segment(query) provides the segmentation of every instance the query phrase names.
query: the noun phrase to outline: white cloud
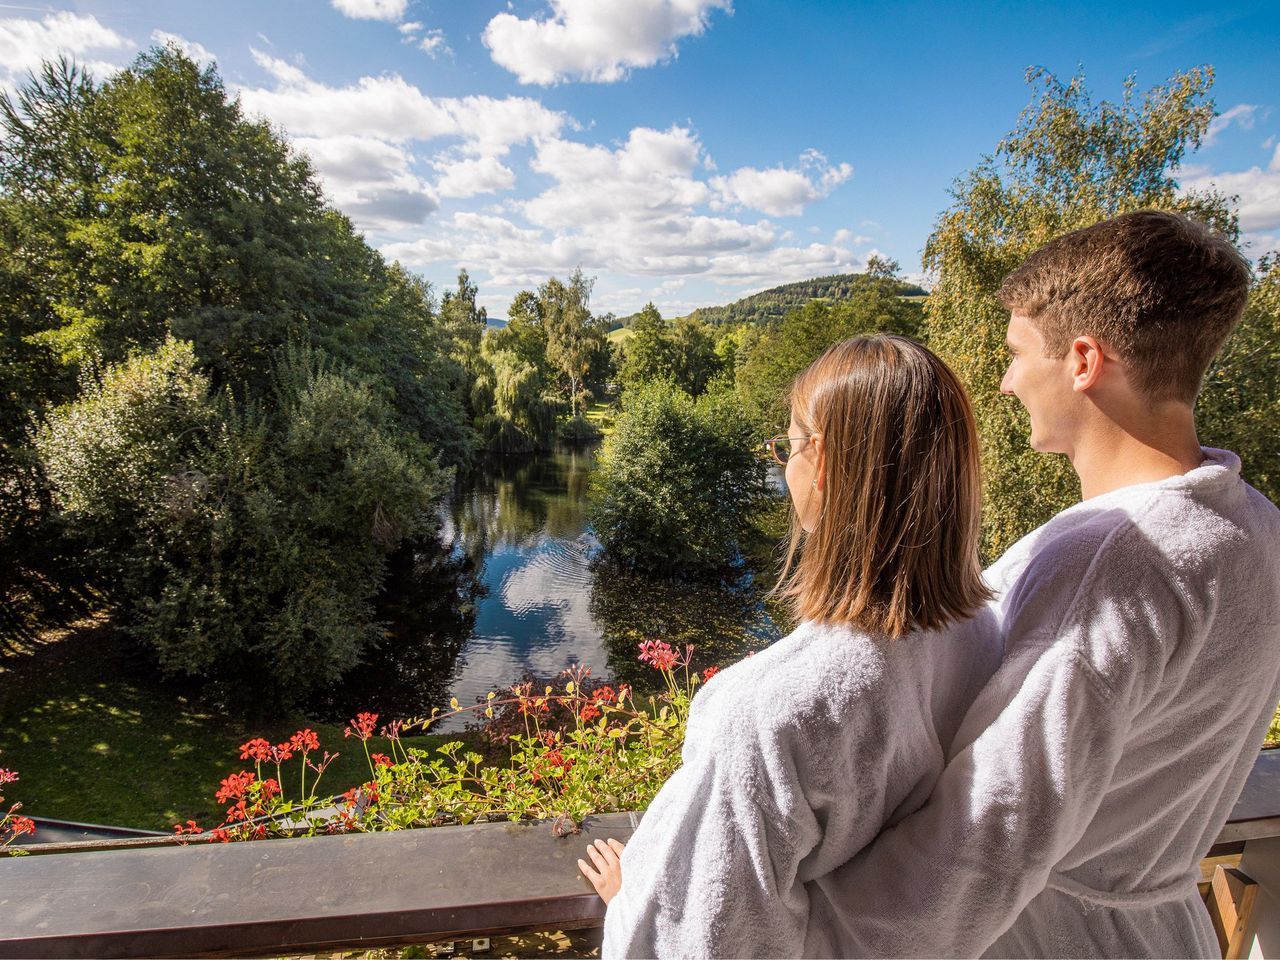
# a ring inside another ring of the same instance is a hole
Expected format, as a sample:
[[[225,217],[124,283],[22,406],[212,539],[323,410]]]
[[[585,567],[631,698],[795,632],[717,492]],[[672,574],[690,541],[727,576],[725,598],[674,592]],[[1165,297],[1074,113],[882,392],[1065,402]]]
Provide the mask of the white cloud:
[[[439,160],[432,165],[441,173],[436,185],[437,194],[444,197],[461,198],[511,189],[515,184],[515,173],[495,157],[481,157],[458,160]]]
[[[63,11],[49,14],[40,20],[13,18],[0,20],[0,88],[13,88],[22,83],[30,72],[39,72],[42,62],[66,55],[99,77],[116,69],[117,63],[100,59],[102,51],[125,50],[133,47],[133,42],[103,24],[94,16]]]
[[[1253,128],[1259,107],[1251,104],[1239,104],[1212,118],[1202,143],[1202,147],[1207,147],[1212,145],[1220,134],[1234,124],[1245,130],[1249,130]]]
[[[216,62],[216,56],[200,43],[188,40],[179,35],[156,29],[152,32],[151,39],[158,44],[173,44],[190,58],[202,66],[207,66]]]
[[[811,150],[801,156],[801,169],[791,169],[780,166],[763,170],[749,167],[740,168],[728,176],[712,178],[711,184],[720,195],[716,205],[743,206],[775,216],[794,216],[803,213],[805,205],[827,196],[833,188],[853,175],[853,168],[848,162],[832,166],[822,154]]]
[[[273,89],[243,87],[240,92],[245,109],[267,116],[292,135],[319,137],[346,135],[375,137],[397,143],[448,137],[462,140],[464,150],[479,155],[500,155],[514,145],[554,135],[571,122],[565,114],[547,109],[538,101],[522,97],[492,98],[484,95],[459,98],[433,98],[395,74],[362,78],[347,86],[333,87],[309,79],[300,68],[253,49],[253,57],[278,83]]]
[[[362,227],[381,230],[391,230],[421,224],[439,205],[435,190],[412,172],[412,158],[404,148],[373,138],[346,135],[321,138],[294,138],[295,147],[309,156],[325,184],[329,196],[335,205]]]
[[[394,22],[402,19],[408,7],[408,0],[331,0],[333,7],[348,17],[356,19],[365,19]]]
[[[516,180],[513,171],[499,160],[515,146],[554,137],[574,121],[530,98],[474,96],[435,99],[395,74],[363,78],[339,88],[312,80],[301,67],[253,49],[254,59],[275,82],[272,86],[242,88],[239,92],[244,108],[276,123],[312,156],[331,199],[363,229],[391,231],[419,223],[438,207],[440,196],[460,198],[512,188]],[[454,141],[430,163],[441,175],[435,188],[414,172],[416,142]]]
[[[418,48],[427,53],[434,58],[443,55],[450,55],[452,51],[445,41],[445,36],[442,29],[434,28],[427,31],[418,42]]]
[[[510,13],[498,13],[487,25],[482,37],[494,61],[516,75],[521,83],[546,85],[569,79],[612,83],[625,77],[630,68],[647,67],[676,56],[678,39],[703,34],[714,9],[732,12],[731,0],[550,0],[551,15],[543,19],[522,19]]]
[[[485,214],[455,213],[446,221],[434,221],[430,237],[383,246],[384,253],[411,266],[428,268],[440,264],[488,269],[488,284],[515,287],[531,285],[579,266],[590,273],[634,279],[643,275],[663,279],[658,288],[674,292],[689,277],[703,277],[737,285],[769,286],[779,282],[857,269],[866,261],[853,247],[867,240],[844,231],[827,243],[796,244],[767,220],[752,222],[707,212],[720,196],[703,178],[705,151],[693,130],[676,126],[663,131],[636,127],[621,145],[594,145],[554,138],[537,142],[531,168],[553,182],[530,200],[511,200],[502,208]],[[823,183],[823,171],[811,172],[810,188]],[[615,288],[609,305],[622,295]]]
[[[401,34],[409,35],[415,33],[423,28],[424,24],[416,21],[412,21],[399,24],[398,29]]]
[[[1247,233],[1258,233],[1280,227],[1280,145],[1278,145],[1266,170],[1255,166],[1243,171],[1215,172],[1202,166],[1187,167],[1179,171],[1180,186],[1185,191],[1215,188],[1227,195],[1237,197],[1236,206],[1239,215],[1241,228]]]

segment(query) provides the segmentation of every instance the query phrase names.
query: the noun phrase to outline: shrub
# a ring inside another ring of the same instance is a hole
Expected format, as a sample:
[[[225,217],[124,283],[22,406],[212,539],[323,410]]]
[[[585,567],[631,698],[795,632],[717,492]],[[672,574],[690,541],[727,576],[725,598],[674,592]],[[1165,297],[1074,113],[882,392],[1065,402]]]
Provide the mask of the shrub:
[[[275,365],[274,406],[238,412],[229,401],[210,399],[190,345],[170,340],[153,354],[142,354],[106,371],[102,382],[53,417],[40,442],[61,503],[92,530],[127,630],[156,650],[163,666],[174,671],[224,678],[288,701],[336,678],[382,636],[370,602],[382,581],[387,553],[421,528],[448,478],[414,435],[397,427],[393,411],[371,387],[309,347],[285,352]]]
[[[584,415],[580,414],[561,424],[558,430],[558,437],[563,442],[573,444],[588,444],[599,440],[602,435],[601,430]]]
[[[736,563],[740,545],[749,532],[752,512],[768,495],[764,462],[753,452],[752,429],[728,390],[709,392],[696,401],[669,383],[655,382],[627,392],[614,432],[605,443],[591,491],[591,519],[607,559],[625,568],[665,574],[692,575],[722,572]]]

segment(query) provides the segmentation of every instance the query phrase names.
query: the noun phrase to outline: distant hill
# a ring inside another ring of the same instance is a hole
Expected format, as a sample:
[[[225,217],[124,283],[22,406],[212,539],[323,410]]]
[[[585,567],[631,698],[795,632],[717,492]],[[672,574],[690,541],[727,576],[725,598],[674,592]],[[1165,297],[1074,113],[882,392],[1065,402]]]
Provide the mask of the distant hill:
[[[841,274],[810,279],[777,286],[722,306],[699,307],[689,315],[706,323],[716,325],[730,323],[766,323],[773,320],[779,320],[789,312],[814,299],[837,301],[852,298],[863,286],[872,281],[866,274]],[[913,299],[922,299],[927,296],[927,291],[916,285],[900,282],[900,296]],[[628,327],[638,313],[615,320],[615,329]]]

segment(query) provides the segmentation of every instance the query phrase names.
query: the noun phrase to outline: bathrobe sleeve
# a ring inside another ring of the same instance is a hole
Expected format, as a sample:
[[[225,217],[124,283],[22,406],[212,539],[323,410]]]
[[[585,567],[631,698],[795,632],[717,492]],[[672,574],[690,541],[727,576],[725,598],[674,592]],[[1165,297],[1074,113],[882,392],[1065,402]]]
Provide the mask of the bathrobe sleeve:
[[[803,804],[802,785],[794,781],[794,773],[762,762],[758,734],[741,714],[733,712],[701,725],[697,736],[703,747],[686,750],[684,766],[661,788],[622,855],[623,888],[608,906],[602,957],[784,957],[800,955],[804,944],[809,905],[804,885],[796,879],[798,864],[820,839],[814,818]]]
[[[1013,923],[1023,908],[1044,889],[1055,866],[1083,836],[1109,787],[1128,733],[1170,656],[1166,645],[1187,630],[1187,606],[1156,552],[1121,534],[1125,541],[1106,545],[1094,558],[1046,557],[1030,566],[1017,585],[1007,634],[1006,661],[970,710],[957,743],[972,740],[948,764],[926,805],[882,834],[852,860],[816,882],[815,905],[824,918],[811,951],[845,956],[978,956]],[[1156,796],[1152,816],[1160,815]]]

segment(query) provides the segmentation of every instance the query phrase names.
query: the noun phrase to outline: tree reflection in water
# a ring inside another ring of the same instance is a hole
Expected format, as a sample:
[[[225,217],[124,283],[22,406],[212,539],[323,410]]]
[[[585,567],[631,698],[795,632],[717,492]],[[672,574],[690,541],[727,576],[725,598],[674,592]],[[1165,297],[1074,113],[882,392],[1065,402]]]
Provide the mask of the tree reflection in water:
[[[349,719],[356,711],[369,710],[393,717],[425,715],[448,699],[450,686],[459,666],[459,657],[474,629],[477,602],[484,592],[475,563],[470,556],[453,550],[438,537],[427,536],[403,546],[389,558],[388,574],[374,607],[385,626],[384,640],[334,686],[316,694],[308,703],[308,715],[335,722]]]
[[[312,708],[328,719],[343,720],[357,710],[371,709],[390,717],[429,714],[432,707],[446,709],[451,696],[467,705],[528,675],[549,679],[575,663],[587,664],[596,678],[612,677],[647,690],[658,676],[635,661],[639,642],[650,639],[697,646],[693,663],[700,670],[711,665],[726,666],[781,636],[786,616],[762,599],[768,583],[751,572],[771,570],[777,531],[749,546],[734,584],[668,582],[594,566],[599,548],[586,517],[587,487],[595,450],[567,448],[529,456],[494,457],[457,479],[453,494],[440,510],[440,538],[426,539],[397,553],[376,607],[387,626],[386,640],[338,684],[312,699]],[[443,721],[438,730],[461,729],[461,721]]]
[[[643,640],[662,639],[674,646],[695,645],[692,666],[700,672],[710,666],[727,666],[779,639],[783,632],[763,598],[765,589],[747,573],[738,584],[731,585],[662,581],[601,568],[597,573],[592,586],[591,609],[602,628],[613,677],[644,690],[656,688],[659,682],[656,672],[637,662],[637,647]],[[775,608],[772,612],[780,618],[782,614]]]

